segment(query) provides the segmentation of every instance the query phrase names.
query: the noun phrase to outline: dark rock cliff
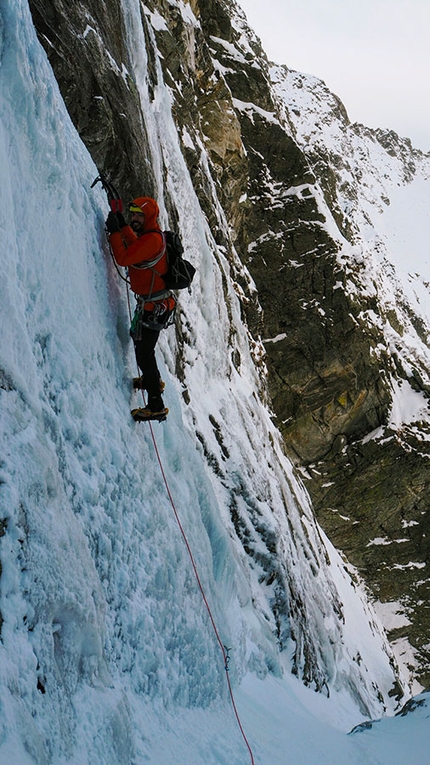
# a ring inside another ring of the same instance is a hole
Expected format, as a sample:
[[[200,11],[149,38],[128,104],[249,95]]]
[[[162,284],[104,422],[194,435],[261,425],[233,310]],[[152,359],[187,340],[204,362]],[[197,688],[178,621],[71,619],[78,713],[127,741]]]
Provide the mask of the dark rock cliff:
[[[304,473],[320,522],[338,548],[356,565],[375,596],[382,601],[397,601],[408,615],[411,624],[391,636],[393,640],[406,637],[417,649],[420,681],[429,684],[427,638],[430,623],[428,586],[419,568],[403,568],[401,577],[396,568],[412,560],[429,565],[430,545],[426,536],[429,449],[410,432],[385,434],[378,440],[362,440],[387,421],[392,399],[390,378],[412,379],[404,363],[389,350],[381,324],[368,318],[384,314],[377,288],[371,293],[360,289],[362,268],[341,257],[339,236],[352,243],[357,232],[339,202],[339,170],[344,158],[320,146],[308,153],[297,137],[294,125],[300,109],[286,110],[272,85],[269,62],[239,10],[223,0],[190,0],[188,20],[177,4],[163,0],[150,0],[140,9],[147,42],[147,75],[155,98],[159,63],[172,95],[172,107],[187,166],[216,241],[227,249],[242,298],[243,312],[253,337],[264,339],[268,369],[267,386],[286,450]],[[151,153],[138,91],[129,73],[131,55],[119,2],[91,0],[66,4],[59,0],[29,0],[35,25],[53,68],[72,119],[100,170],[109,170],[124,196],[153,192]],[[352,131],[344,106],[333,96],[331,103],[332,119]],[[393,540],[407,537],[407,543],[382,546],[370,544],[377,536]],[[236,252],[254,280],[256,291],[235,264]],[[425,391],[425,369],[416,373],[413,384]],[[214,188],[223,210],[217,210]],[[351,205],[355,193],[351,183]]]

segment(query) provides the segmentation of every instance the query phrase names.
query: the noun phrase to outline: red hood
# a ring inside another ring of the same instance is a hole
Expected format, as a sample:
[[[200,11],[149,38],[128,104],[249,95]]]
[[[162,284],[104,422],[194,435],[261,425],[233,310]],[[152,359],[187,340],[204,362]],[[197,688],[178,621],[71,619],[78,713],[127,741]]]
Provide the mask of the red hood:
[[[132,204],[137,206],[141,208],[145,216],[145,230],[155,229],[159,229],[159,225],[157,221],[159,213],[159,208],[157,202],[153,199],[149,197],[138,197],[133,200]]]

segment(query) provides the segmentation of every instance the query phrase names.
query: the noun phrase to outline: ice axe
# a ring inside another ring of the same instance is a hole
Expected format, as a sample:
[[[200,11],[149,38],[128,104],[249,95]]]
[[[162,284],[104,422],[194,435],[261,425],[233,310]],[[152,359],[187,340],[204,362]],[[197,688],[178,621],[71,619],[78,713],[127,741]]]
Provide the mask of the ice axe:
[[[96,178],[91,185],[91,189],[95,187],[97,183],[101,183],[103,188],[107,195],[109,204],[112,212],[115,213],[122,213],[123,207],[123,203],[121,198],[113,183],[112,183],[110,175],[105,173],[101,173]],[[116,263],[110,243],[109,248],[112,259],[120,278],[129,284],[129,280],[122,275]]]
[[[100,182],[103,188],[107,195],[109,204],[112,212],[117,213],[122,213],[123,209],[123,203],[121,198],[113,183],[109,174],[104,173],[100,173],[98,177],[92,182],[91,188],[94,188],[95,185]]]

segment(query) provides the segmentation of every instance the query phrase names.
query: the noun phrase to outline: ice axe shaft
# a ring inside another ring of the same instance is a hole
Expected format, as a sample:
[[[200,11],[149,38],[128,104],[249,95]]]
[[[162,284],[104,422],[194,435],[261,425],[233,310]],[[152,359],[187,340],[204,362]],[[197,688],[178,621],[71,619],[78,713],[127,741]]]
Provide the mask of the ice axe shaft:
[[[102,173],[92,182],[91,188],[93,188],[96,184],[100,182],[107,195],[109,204],[112,212],[117,213],[122,213],[123,209],[123,203],[121,198],[113,183],[112,182],[109,174]]]

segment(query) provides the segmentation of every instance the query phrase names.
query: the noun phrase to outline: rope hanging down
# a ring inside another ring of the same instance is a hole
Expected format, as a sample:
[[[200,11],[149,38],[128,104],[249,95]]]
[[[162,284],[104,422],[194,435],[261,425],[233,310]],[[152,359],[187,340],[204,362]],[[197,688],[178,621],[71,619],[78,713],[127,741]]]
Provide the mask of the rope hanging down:
[[[255,765],[253,753],[247,738],[238,712],[230,679],[229,670],[230,657],[229,653],[231,649],[226,647],[223,643],[218,630],[199,575],[192,551],[178,513],[167,479],[157,444],[152,423],[148,420],[152,440],[156,456],[169,501],[186,548],[201,595],[210,620],[211,624],[222,654],[228,689],[234,713],[240,732],[250,755],[251,765]],[[127,287],[127,295],[129,315],[131,321],[131,310],[129,292]],[[142,390],[142,395],[144,399],[144,393]]]
[[[252,765],[254,765],[254,758],[253,753],[244,731],[236,705],[229,674],[229,665],[230,659],[229,654],[230,648],[226,648],[223,643],[220,636],[212,613],[202,584],[200,579],[194,558],[185,532],[179,517],[167,480],[155,438],[152,422],[148,422],[157,459],[169,499],[179,528],[189,556],[196,580],[209,616],[210,621],[222,653],[228,688],[232,705],[238,726],[249,753]]]

